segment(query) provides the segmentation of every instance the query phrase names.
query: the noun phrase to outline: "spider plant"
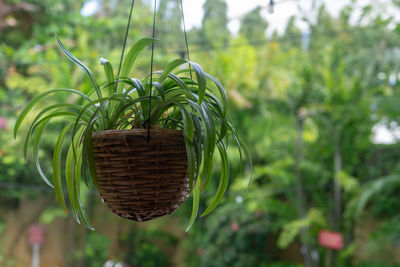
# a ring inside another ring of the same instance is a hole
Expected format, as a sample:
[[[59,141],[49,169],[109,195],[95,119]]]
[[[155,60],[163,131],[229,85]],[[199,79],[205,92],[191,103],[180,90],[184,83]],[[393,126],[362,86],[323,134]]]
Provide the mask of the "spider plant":
[[[56,37],[59,47],[67,58],[82,69],[91,82],[92,88],[90,92],[85,94],[77,89],[53,89],[36,96],[23,110],[16,121],[14,129],[14,139],[27,114],[31,112],[37,103],[45,101],[52,94],[65,94],[76,95],[81,99],[80,104],[58,103],[42,108],[31,123],[25,137],[23,152],[26,159],[29,146],[32,148],[34,162],[39,174],[48,185],[54,189],[58,202],[67,214],[67,206],[64,196],[63,185],[65,183],[72,213],[78,223],[82,222],[88,227],[92,227],[84,210],[80,195],[81,180],[89,184],[86,177],[90,176],[93,185],[97,185],[92,143],[92,134],[98,130],[145,128],[149,122],[151,127],[159,127],[167,129],[182,129],[187,152],[190,190],[193,195],[193,207],[188,226],[188,230],[197,216],[201,192],[206,190],[212,176],[214,153],[221,157],[221,172],[218,188],[210,204],[201,216],[209,214],[221,201],[228,185],[229,171],[229,162],[227,150],[227,137],[231,136],[233,141],[237,146],[241,158],[242,156],[242,144],[227,115],[228,100],[223,86],[212,76],[204,71],[199,64],[181,59],[172,60],[164,69],[153,73],[152,85],[150,75],[142,80],[129,77],[134,63],[140,52],[156,39],[143,38],[131,47],[123,61],[119,77],[115,77],[112,65],[105,59],[101,58],[101,64],[104,69],[105,82],[99,83],[90,69],[65,48],[61,41]],[[54,149],[51,181],[45,174],[40,165],[38,156],[39,142],[47,125],[55,118],[65,119],[65,126],[60,132]],[[64,142],[68,145],[66,156],[63,152]],[[62,165],[66,167],[62,172]]]

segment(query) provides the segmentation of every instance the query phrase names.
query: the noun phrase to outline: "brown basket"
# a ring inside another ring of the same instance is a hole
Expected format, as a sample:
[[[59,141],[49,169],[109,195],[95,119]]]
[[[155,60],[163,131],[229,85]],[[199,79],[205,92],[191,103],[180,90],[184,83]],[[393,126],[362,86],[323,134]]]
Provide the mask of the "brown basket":
[[[147,140],[147,129],[134,129],[132,130],[114,130],[98,131],[93,134],[93,143],[99,192],[101,196],[112,211],[121,217],[137,221],[147,221],[176,211],[189,194],[189,182],[187,170],[187,155],[182,132],[177,130],[157,129],[151,129],[149,144]]]

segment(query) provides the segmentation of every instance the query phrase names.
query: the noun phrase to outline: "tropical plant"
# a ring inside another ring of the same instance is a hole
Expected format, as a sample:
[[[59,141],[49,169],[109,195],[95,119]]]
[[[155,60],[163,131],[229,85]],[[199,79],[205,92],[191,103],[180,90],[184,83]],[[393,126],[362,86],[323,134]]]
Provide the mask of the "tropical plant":
[[[115,76],[111,63],[105,59],[101,58],[106,80],[100,84],[90,69],[65,48],[61,41],[56,37],[59,46],[68,59],[81,68],[90,80],[93,89],[86,93],[75,89],[53,89],[36,96],[25,108],[16,120],[14,130],[14,139],[28,114],[32,111],[36,104],[47,99],[52,94],[66,93],[80,97],[80,104],[64,103],[50,105],[40,110],[31,124],[24,140],[24,154],[26,159],[29,145],[32,147],[34,162],[39,173],[45,182],[54,189],[58,202],[67,214],[67,207],[62,187],[62,163],[65,162],[65,181],[73,216],[79,224],[81,220],[86,226],[91,227],[80,197],[81,178],[88,186],[87,174],[90,174],[92,184],[97,186],[92,140],[92,135],[95,131],[147,128],[182,129],[187,152],[189,184],[193,197],[193,207],[188,229],[192,226],[198,212],[200,193],[206,189],[212,176],[214,150],[218,150],[221,161],[221,172],[218,189],[210,204],[202,215],[208,214],[220,203],[228,185],[229,163],[226,145],[228,136],[232,137],[242,159],[243,145],[231,123],[227,114],[228,100],[223,86],[212,76],[204,71],[199,64],[181,59],[172,60],[163,71],[157,71],[141,80],[129,77],[134,63],[140,52],[156,39],[144,38],[134,44],[120,64],[119,74]],[[59,118],[68,121],[60,133],[54,149],[52,175],[52,183],[46,176],[39,163],[39,142],[46,127],[51,120]],[[65,160],[62,152],[64,141],[69,133],[71,137]]]

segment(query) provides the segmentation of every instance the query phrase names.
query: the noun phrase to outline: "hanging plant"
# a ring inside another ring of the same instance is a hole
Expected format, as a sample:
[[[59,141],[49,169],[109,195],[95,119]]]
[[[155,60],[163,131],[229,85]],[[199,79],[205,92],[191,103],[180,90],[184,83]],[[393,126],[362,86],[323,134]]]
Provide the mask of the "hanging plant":
[[[179,59],[173,60],[161,71],[153,72],[151,67],[150,75],[142,80],[130,77],[131,70],[137,57],[144,48],[152,44],[152,63],[155,38],[143,38],[132,46],[124,58],[124,48],[116,77],[110,62],[102,58],[101,63],[104,69],[105,81],[99,83],[90,69],[65,48],[61,41],[56,37],[59,46],[67,58],[83,70],[91,82],[92,90],[86,94],[76,89],[53,89],[36,96],[25,108],[16,120],[14,131],[15,138],[27,114],[31,112],[37,103],[46,101],[51,94],[66,94],[75,95],[81,98],[80,104],[61,103],[48,106],[40,110],[30,125],[24,140],[24,154],[27,158],[28,147],[32,148],[34,162],[39,174],[48,185],[53,187],[59,203],[67,214],[67,206],[64,196],[63,183],[66,187],[72,213],[77,222],[82,222],[88,227],[93,228],[84,210],[80,195],[81,179],[89,186],[88,176],[109,208],[121,217],[138,221],[146,221],[174,212],[191,193],[193,197],[193,207],[187,230],[191,227],[198,213],[201,192],[207,189],[212,176],[214,154],[218,154],[221,160],[219,186],[210,204],[202,215],[210,213],[221,201],[228,186],[229,170],[229,162],[226,144],[229,135],[237,146],[241,159],[243,145],[231,123],[227,114],[228,100],[223,86],[212,76],[204,71],[200,65],[189,60]],[[55,118],[61,118],[67,122],[60,133],[54,149],[52,175],[52,180],[48,179],[40,167],[38,155],[38,144],[47,125]],[[63,152],[64,142],[69,146],[65,158]],[[65,166],[64,178],[62,174],[63,162]]]
[[[229,162],[226,147],[226,140],[228,135],[232,136],[242,157],[242,144],[227,115],[227,98],[224,88],[214,77],[204,71],[199,64],[181,59],[177,59],[169,63],[163,71],[156,72],[151,83],[148,76],[142,81],[136,78],[127,78],[138,55],[145,47],[155,41],[151,38],[145,38],[138,41],[129,51],[123,62],[120,77],[115,77],[112,65],[106,59],[101,59],[106,79],[102,86],[96,80],[92,71],[64,47],[57,37],[60,48],[69,59],[83,70],[92,83],[93,90],[86,94],[76,89],[53,89],[36,96],[25,108],[17,118],[14,129],[14,138],[26,117],[38,102],[43,102],[52,94],[66,94],[77,95],[82,99],[81,104],[71,104],[63,103],[51,105],[41,109],[31,124],[25,137],[23,155],[27,156],[28,146],[32,146],[34,162],[39,173],[45,182],[54,189],[59,204],[67,211],[62,185],[62,162],[65,161],[65,181],[73,215],[78,222],[83,222],[87,227],[91,226],[80,199],[80,189],[81,179],[85,180],[89,171],[93,183],[109,207],[119,215],[126,218],[141,221],[152,219],[175,211],[189,194],[193,193],[193,208],[189,226],[193,223],[198,211],[200,193],[206,189],[210,181],[213,167],[213,155],[216,150],[221,159],[221,172],[218,189],[208,208],[204,211],[203,215],[210,213],[220,202],[228,186]],[[38,156],[38,144],[46,127],[53,118],[63,118],[68,122],[61,131],[54,149],[52,182],[46,176],[40,166]],[[62,150],[64,141],[69,144],[66,160],[62,158]],[[195,78],[190,78],[191,71],[195,73]],[[178,68],[189,64],[190,68]],[[151,128],[145,129],[149,122]]]

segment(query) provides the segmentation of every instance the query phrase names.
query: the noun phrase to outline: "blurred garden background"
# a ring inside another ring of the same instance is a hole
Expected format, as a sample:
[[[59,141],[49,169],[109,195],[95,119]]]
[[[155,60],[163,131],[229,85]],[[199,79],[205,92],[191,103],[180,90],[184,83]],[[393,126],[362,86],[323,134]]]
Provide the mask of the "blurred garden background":
[[[17,115],[32,97],[52,88],[79,88],[86,92],[91,86],[83,72],[68,61],[59,51],[54,36],[55,32],[67,47],[97,74],[101,72],[100,57],[118,64],[130,5],[130,0],[0,0],[0,267],[30,266],[32,249],[28,239],[29,226],[40,223],[46,229],[46,239],[40,250],[40,266],[48,267],[79,266],[91,267],[112,266],[112,262],[125,266],[145,267],[160,266],[245,266],[267,266],[278,267],[301,266],[400,266],[400,88],[400,0],[376,0],[244,1],[242,10],[240,1],[224,0],[183,1],[187,24],[190,56],[224,84],[230,99],[229,115],[243,140],[247,143],[253,160],[253,181],[246,195],[250,172],[241,168],[239,157],[233,149],[229,187],[223,202],[212,214],[198,219],[189,232],[184,231],[191,209],[190,197],[175,215],[140,224],[119,218],[108,211],[93,188],[83,188],[87,210],[97,231],[91,231],[78,224],[58,207],[52,189],[42,182],[29,155],[25,161],[22,151],[22,137],[12,138],[12,129]],[[186,56],[179,0],[160,0],[157,13],[155,68],[160,70],[169,60]],[[152,0],[136,0],[128,45],[152,32]],[[51,170],[52,147],[57,139],[56,130],[63,126],[55,122],[41,144],[41,163],[46,173]],[[331,250],[318,243],[320,230],[329,230],[342,234],[343,242],[341,250]],[[150,71],[150,48],[139,57],[135,77],[145,77]],[[72,103],[77,99],[66,98],[54,100]],[[199,208],[204,210],[208,200],[204,197]],[[217,161],[214,176],[219,171]]]

